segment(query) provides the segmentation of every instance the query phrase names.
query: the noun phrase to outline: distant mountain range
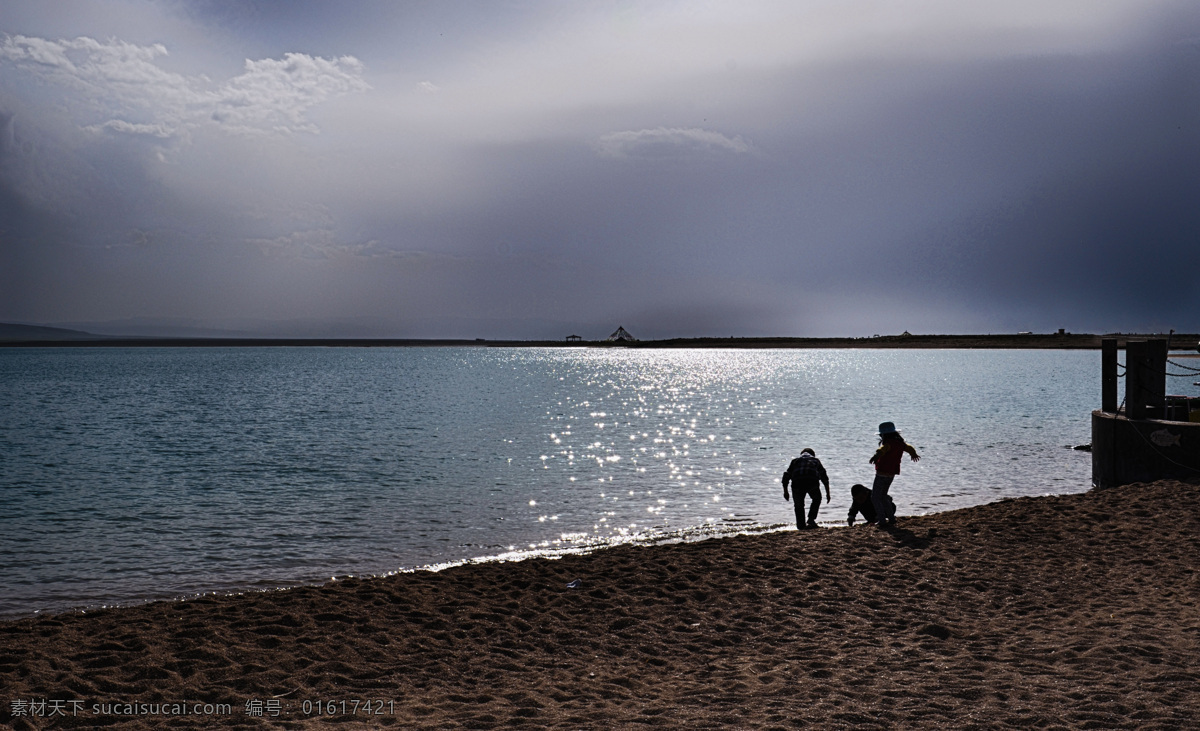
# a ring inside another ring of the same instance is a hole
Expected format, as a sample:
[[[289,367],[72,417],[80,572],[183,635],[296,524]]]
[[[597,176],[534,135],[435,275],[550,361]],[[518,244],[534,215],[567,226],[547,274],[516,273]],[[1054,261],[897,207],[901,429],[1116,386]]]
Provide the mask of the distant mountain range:
[[[0,340],[7,341],[35,341],[39,342],[54,341],[100,340],[106,337],[82,331],[55,327],[4,323],[0,323]]]
[[[42,325],[8,325],[0,324],[0,328],[15,327],[19,330],[0,330],[0,340],[117,339],[166,339],[185,338],[208,339],[441,339],[473,340],[481,337],[491,340],[559,340],[575,332],[587,339],[603,339],[614,329],[615,325],[541,320],[508,321],[446,317],[400,320],[365,316],[327,320],[267,320],[248,318],[209,320],[186,318],[142,317],[103,321],[63,321]],[[63,336],[72,330],[77,334]]]

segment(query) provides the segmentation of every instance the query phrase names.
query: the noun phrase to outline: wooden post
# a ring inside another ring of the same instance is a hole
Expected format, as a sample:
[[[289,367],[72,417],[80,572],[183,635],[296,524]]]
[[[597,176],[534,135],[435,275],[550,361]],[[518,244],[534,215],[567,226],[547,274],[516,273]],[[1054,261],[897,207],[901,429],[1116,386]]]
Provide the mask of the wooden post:
[[[1102,339],[1102,411],[1109,413],[1116,413],[1118,406],[1117,400],[1118,386],[1117,361],[1117,339]]]
[[[1165,379],[1167,354],[1166,341],[1161,339],[1148,341],[1128,341],[1126,345],[1126,416],[1131,419],[1160,419],[1165,417]]]
[[[1126,341],[1126,381],[1125,414],[1128,419],[1139,420],[1146,418],[1145,413],[1147,390],[1143,382],[1144,374],[1146,367],[1147,343],[1143,341],[1131,341]]]
[[[1147,390],[1146,402],[1147,412],[1147,418],[1158,419],[1163,419],[1167,418],[1166,407],[1166,391],[1167,341],[1163,339],[1147,340],[1146,366],[1143,376],[1143,380]]]

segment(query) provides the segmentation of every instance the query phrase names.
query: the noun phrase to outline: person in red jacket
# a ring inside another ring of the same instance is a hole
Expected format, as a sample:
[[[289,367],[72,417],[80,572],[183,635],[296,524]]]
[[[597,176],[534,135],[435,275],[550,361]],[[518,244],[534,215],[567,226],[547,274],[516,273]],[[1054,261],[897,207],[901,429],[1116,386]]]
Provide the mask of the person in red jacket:
[[[895,505],[888,497],[888,491],[893,480],[900,472],[900,464],[903,454],[907,452],[913,462],[919,461],[920,457],[912,446],[906,443],[892,422],[884,422],[879,425],[880,446],[869,461],[876,466],[876,475],[871,492],[876,515],[875,525],[881,528],[890,527],[895,524]]]

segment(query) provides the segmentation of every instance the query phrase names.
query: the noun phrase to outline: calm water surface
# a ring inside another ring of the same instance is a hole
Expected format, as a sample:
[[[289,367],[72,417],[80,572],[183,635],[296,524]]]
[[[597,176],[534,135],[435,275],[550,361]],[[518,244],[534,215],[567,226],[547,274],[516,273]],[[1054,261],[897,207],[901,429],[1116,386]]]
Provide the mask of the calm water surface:
[[[1068,447],[1090,441],[1089,412],[1099,404],[1099,353],[1063,351],[679,350],[416,348],[40,349],[0,350],[0,616],[236,589],[273,587],[485,557],[512,558],[626,541],[702,535],[791,524],[791,506],[783,501],[778,477],[803,446],[813,446],[831,474],[834,500],[821,522],[843,524],[852,482],[870,483],[877,423],[892,419],[925,459],[905,466],[892,491],[902,516],[963,507],[1015,496],[1084,491],[1090,487],[1090,456]]]

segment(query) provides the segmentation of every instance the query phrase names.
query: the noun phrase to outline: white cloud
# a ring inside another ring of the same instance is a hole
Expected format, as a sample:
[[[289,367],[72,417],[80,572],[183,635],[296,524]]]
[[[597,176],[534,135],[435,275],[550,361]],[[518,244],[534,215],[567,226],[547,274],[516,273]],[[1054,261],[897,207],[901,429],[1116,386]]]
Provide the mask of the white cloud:
[[[249,132],[270,129],[287,132],[298,130],[316,132],[316,127],[305,120],[305,114],[309,108],[332,97],[369,88],[362,78],[363,64],[350,55],[335,59],[326,59],[298,53],[287,53],[282,60],[268,59],[245,62],[245,73],[233,79],[218,90],[212,118],[233,129]]]
[[[329,59],[291,52],[281,59],[245,60],[245,72],[217,86],[204,76],[184,76],[161,69],[156,62],[169,53],[162,44],[141,46],[114,39],[102,42],[86,37],[56,41],[18,35],[4,38],[0,45],[0,58],[77,95],[69,99],[79,117],[93,117],[94,123],[79,125],[93,131],[104,129],[122,133],[166,138],[203,125],[215,125],[229,132],[244,134],[315,132],[319,130],[305,116],[311,107],[336,96],[368,89],[360,62],[352,56]]]
[[[596,147],[602,155],[613,157],[681,157],[699,154],[744,154],[752,149],[740,136],[729,137],[718,132],[695,128],[660,128],[616,132],[601,136]]]
[[[173,130],[170,126],[163,124],[136,124],[114,119],[106,122],[102,125],[94,125],[86,129],[96,132],[107,129],[134,135],[145,135],[165,139],[173,136]]]
[[[48,74],[57,73],[59,80],[67,81],[72,79],[85,83],[107,77],[113,80],[135,80],[161,76],[165,73],[152,64],[154,58],[169,55],[164,45],[139,46],[115,40],[102,43],[86,37],[67,40],[51,41],[46,39],[18,35],[5,38],[0,47],[0,56],[13,61],[34,64],[43,68]]]

